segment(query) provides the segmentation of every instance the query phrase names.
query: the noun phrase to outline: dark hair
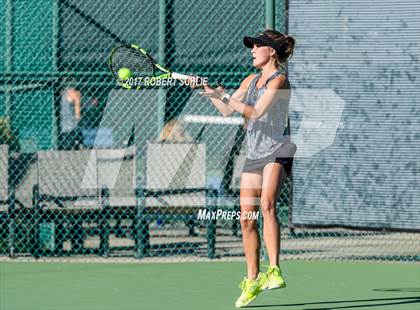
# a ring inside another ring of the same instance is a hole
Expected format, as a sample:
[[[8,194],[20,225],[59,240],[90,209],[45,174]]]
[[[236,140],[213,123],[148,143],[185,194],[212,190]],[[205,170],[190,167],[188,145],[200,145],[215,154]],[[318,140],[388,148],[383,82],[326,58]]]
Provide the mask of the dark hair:
[[[282,64],[292,57],[296,40],[291,36],[282,33],[275,30],[270,30],[268,29],[263,32],[276,42],[279,47],[279,48],[276,49],[277,57],[280,64]]]

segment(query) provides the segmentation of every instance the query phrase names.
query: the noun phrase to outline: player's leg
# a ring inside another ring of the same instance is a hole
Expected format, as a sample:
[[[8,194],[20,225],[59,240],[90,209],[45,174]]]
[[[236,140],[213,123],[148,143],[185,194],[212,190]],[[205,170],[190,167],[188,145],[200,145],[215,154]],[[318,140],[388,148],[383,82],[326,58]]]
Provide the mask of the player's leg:
[[[278,163],[269,163],[264,167],[263,174],[263,181],[260,206],[264,220],[263,233],[264,239],[267,249],[270,264],[274,265],[278,265],[280,242],[280,230],[277,215],[276,204],[278,195],[285,177],[285,172],[282,165]]]
[[[241,226],[244,250],[247,263],[247,274],[249,279],[254,279],[258,276],[259,268],[260,244],[260,237],[259,237],[257,221],[252,219],[245,219],[241,216],[241,221],[240,219]],[[257,212],[259,208],[262,182],[262,175],[258,173],[243,173],[241,178],[240,193],[240,199],[241,215],[246,212]]]
[[[242,215],[246,212],[257,212],[259,208],[259,197],[261,193],[262,175],[258,173],[243,173],[241,179],[240,197],[241,215],[241,226],[244,250],[247,264],[247,277],[239,284],[242,292],[235,304],[236,307],[242,307],[247,305],[255,299],[261,291],[262,284],[264,282],[259,274],[260,239],[256,220],[248,220],[243,218]]]
[[[286,285],[281,275],[281,271],[279,265],[280,239],[280,229],[277,216],[276,204],[279,193],[286,175],[285,169],[283,167],[280,163],[269,163],[264,167],[263,174],[261,198],[261,209],[264,221],[263,231],[263,235],[268,254],[269,261],[270,265],[267,274],[267,282],[263,289],[267,288],[271,289],[283,287]]]

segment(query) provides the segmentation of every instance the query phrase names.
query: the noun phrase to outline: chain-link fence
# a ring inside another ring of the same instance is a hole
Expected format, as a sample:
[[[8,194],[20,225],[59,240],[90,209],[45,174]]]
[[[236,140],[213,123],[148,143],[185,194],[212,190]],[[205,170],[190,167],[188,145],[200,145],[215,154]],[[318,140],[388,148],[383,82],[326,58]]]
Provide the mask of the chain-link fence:
[[[249,53],[242,45],[242,37],[264,29],[267,12],[263,1],[211,1],[197,3],[185,0],[133,1],[61,0],[57,1],[1,0],[0,13],[1,82],[0,95],[0,256],[88,256],[151,258],[234,258],[243,256],[239,219],[234,216],[239,209],[239,178],[244,159],[244,143],[245,131],[240,116],[227,119],[219,117],[216,110],[194,90],[178,85],[156,90],[123,90],[118,88],[107,67],[107,58],[112,48],[119,43],[141,44],[163,65],[175,71],[209,77],[211,82],[218,81],[233,90],[252,68]],[[340,228],[310,230],[295,228],[290,223],[292,178],[287,178],[276,206],[282,227],[282,254],[286,258],[377,259],[418,260],[418,234],[373,232]],[[286,2],[277,0],[274,18],[277,29],[286,31]],[[226,212],[216,220],[211,215],[215,212]],[[69,114],[76,115],[77,122],[68,121]]]

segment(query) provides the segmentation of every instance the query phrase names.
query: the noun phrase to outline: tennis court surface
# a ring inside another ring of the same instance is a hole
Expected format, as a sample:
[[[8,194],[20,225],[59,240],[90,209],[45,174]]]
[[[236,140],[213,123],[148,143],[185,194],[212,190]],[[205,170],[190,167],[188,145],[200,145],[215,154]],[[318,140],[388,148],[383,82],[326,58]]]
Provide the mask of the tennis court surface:
[[[192,263],[148,264],[55,263],[17,263],[1,262],[0,267],[1,290],[0,301],[0,308],[9,310],[40,309],[68,310],[73,309],[82,310],[121,310],[144,309],[150,310],[171,309],[210,309],[214,310],[234,309],[234,302],[240,292],[237,286],[245,272],[243,262]],[[420,310],[420,266],[416,264],[357,262],[332,262],[286,261],[282,263],[288,286],[283,290],[265,291],[248,307],[260,309],[305,309],[309,310],[322,309],[385,309]]]

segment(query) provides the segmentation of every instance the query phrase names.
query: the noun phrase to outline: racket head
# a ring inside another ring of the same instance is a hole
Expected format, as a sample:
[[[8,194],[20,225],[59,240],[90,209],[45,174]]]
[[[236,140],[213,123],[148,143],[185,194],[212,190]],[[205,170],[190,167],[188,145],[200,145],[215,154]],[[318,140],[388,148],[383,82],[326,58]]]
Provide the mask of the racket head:
[[[119,85],[128,89],[135,89],[143,86],[142,82],[146,78],[152,78],[156,76],[156,64],[152,57],[143,49],[135,45],[119,45],[112,50],[108,60],[108,65],[113,76]],[[126,68],[130,70],[131,74],[130,77],[124,80],[119,76],[119,69]]]

